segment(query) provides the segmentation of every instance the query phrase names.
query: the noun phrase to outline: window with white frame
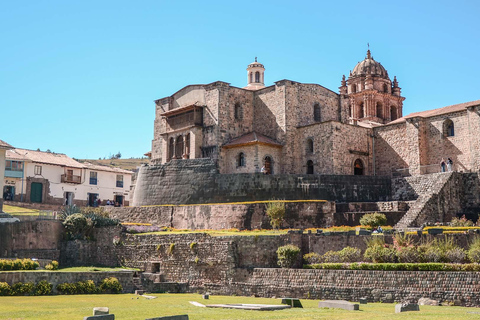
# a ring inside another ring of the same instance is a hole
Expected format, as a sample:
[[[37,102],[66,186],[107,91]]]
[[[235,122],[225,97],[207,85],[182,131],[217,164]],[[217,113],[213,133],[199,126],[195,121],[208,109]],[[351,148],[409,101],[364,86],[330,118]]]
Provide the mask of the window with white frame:
[[[37,175],[41,175],[42,173],[42,166],[36,165],[35,164],[34,170],[34,174]]]

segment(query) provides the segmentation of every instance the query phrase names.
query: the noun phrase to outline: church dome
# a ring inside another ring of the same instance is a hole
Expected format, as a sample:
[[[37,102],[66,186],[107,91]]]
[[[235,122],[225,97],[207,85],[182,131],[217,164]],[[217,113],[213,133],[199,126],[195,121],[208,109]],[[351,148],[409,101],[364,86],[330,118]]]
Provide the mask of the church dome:
[[[350,76],[353,77],[369,75],[383,77],[381,78],[389,79],[387,70],[382,66],[380,62],[375,61],[371,55],[370,50],[368,50],[366,58],[355,66]]]
[[[249,64],[247,68],[253,68],[257,67],[264,68],[264,65],[258,62],[257,63],[257,59],[255,56],[255,61]]]

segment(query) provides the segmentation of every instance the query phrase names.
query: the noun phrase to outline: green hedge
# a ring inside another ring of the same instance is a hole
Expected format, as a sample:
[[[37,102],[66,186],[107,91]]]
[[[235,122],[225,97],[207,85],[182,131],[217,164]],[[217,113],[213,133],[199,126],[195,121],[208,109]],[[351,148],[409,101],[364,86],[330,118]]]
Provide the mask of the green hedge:
[[[322,269],[345,270],[369,270],[392,271],[476,271],[476,272],[480,271],[480,264],[475,263],[465,264],[432,263],[322,263],[320,264],[314,264],[304,265],[304,269]]]
[[[39,267],[39,263],[30,259],[18,259],[12,260],[4,259],[0,259],[0,271],[22,270],[34,270]]]

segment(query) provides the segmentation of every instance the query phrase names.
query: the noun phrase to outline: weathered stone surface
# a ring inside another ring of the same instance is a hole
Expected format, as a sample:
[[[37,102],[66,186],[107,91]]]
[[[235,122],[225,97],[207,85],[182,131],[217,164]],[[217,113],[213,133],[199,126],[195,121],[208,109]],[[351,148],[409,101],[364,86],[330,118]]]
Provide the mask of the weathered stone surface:
[[[168,316],[162,317],[150,318],[144,320],[187,320],[189,319],[188,315],[175,315],[173,316]]]
[[[86,320],[115,320],[115,315],[113,314],[107,314],[105,315],[101,315],[87,316],[82,319]]]
[[[253,304],[214,304],[212,305],[206,305],[207,308],[220,308],[233,309],[254,310],[262,311],[269,310],[280,310],[284,309],[291,308],[291,306],[285,305],[275,305]]]
[[[417,304],[396,304],[395,307],[395,313],[398,313],[410,311],[419,311],[419,305]]]
[[[280,303],[288,305],[294,308],[303,308],[303,307],[300,300],[299,299],[291,298],[282,298],[282,302]]]
[[[418,305],[426,305],[435,306],[439,306],[440,304],[438,300],[434,300],[429,298],[420,298],[418,301]]]
[[[107,307],[94,307],[93,310],[93,315],[105,315],[109,314],[109,308]]]
[[[360,304],[367,304],[368,300],[367,298],[360,298],[359,301]]]
[[[320,301],[318,305],[319,308],[335,308],[347,310],[359,310],[359,305],[343,300],[326,300],[324,301]]]

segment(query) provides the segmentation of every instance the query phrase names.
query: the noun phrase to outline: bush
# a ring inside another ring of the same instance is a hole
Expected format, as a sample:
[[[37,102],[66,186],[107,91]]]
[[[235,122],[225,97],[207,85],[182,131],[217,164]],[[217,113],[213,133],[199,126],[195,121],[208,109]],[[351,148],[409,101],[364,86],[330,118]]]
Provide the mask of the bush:
[[[322,262],[322,256],[316,253],[308,253],[303,256],[303,259],[309,264],[317,264]]]
[[[346,246],[348,247],[346,247],[339,251],[339,254],[341,262],[353,262],[360,261],[361,259],[361,253],[360,249]]]
[[[285,203],[283,202],[268,202],[267,204],[266,213],[270,220],[270,223],[273,229],[277,229],[278,230],[281,226],[284,220],[285,216]]]
[[[114,277],[108,277],[110,278],[105,278],[100,284],[99,288],[101,292],[108,293],[121,293],[123,289],[118,279]]]
[[[76,284],[74,283],[60,283],[62,284],[58,284],[56,288],[59,293],[62,294],[69,294],[71,295],[76,294],[78,293]]]
[[[476,263],[480,263],[480,248],[478,247],[473,247],[475,248],[470,248],[467,253],[467,255],[470,261]]]
[[[36,284],[34,291],[34,295],[47,295],[51,294],[53,286],[53,285],[45,280],[42,280]]]
[[[361,217],[360,220],[360,224],[364,226],[369,226],[374,227],[383,226],[387,224],[387,219],[385,215],[380,213],[375,212],[375,213],[366,214]]]
[[[57,270],[59,266],[59,263],[57,261],[53,260],[53,261],[45,266],[45,269],[48,270]]]
[[[291,245],[284,245],[286,246],[279,247],[277,250],[278,265],[283,268],[291,268],[294,266],[301,251],[297,246]]]
[[[5,259],[4,260],[0,260],[0,271],[17,270],[34,270],[39,267],[39,263],[30,259],[17,259],[13,260]]]
[[[480,271],[480,265],[475,263],[469,264],[456,264],[434,263],[349,263],[323,263],[319,264],[308,265],[304,268],[311,269],[328,269],[359,270],[370,270],[393,271],[471,271],[476,272]]]
[[[0,282],[0,296],[6,296],[11,294],[11,288],[9,284],[5,282]]]
[[[473,221],[469,220],[466,219],[465,215],[464,215],[460,218],[456,218],[458,217],[453,218],[450,223],[450,226],[455,227],[470,227],[474,226],[474,225]]]
[[[86,218],[83,214],[79,213],[75,213],[75,214],[70,215],[64,220],[63,224],[67,232],[69,232],[72,236],[77,238],[80,236],[85,236],[88,231],[90,230],[93,225],[93,223]]]
[[[464,263],[466,260],[467,256],[465,252],[462,248],[457,248],[459,247],[448,250],[445,254],[446,260],[447,262],[456,263]]]
[[[371,247],[367,248],[364,254],[364,258],[370,261],[377,263],[390,263],[394,262],[396,257],[394,249],[388,247],[376,245]]]
[[[322,257],[322,261],[325,263],[338,263],[343,262],[338,251],[327,251]]]
[[[420,262],[424,259],[422,259],[422,255],[417,248],[412,246],[413,247],[401,247],[396,250],[396,256],[399,262],[402,263],[415,263]]]
[[[11,287],[11,295],[15,295],[22,296],[31,294],[34,291],[35,287],[34,283],[30,282],[26,283],[19,282],[14,284]]]

